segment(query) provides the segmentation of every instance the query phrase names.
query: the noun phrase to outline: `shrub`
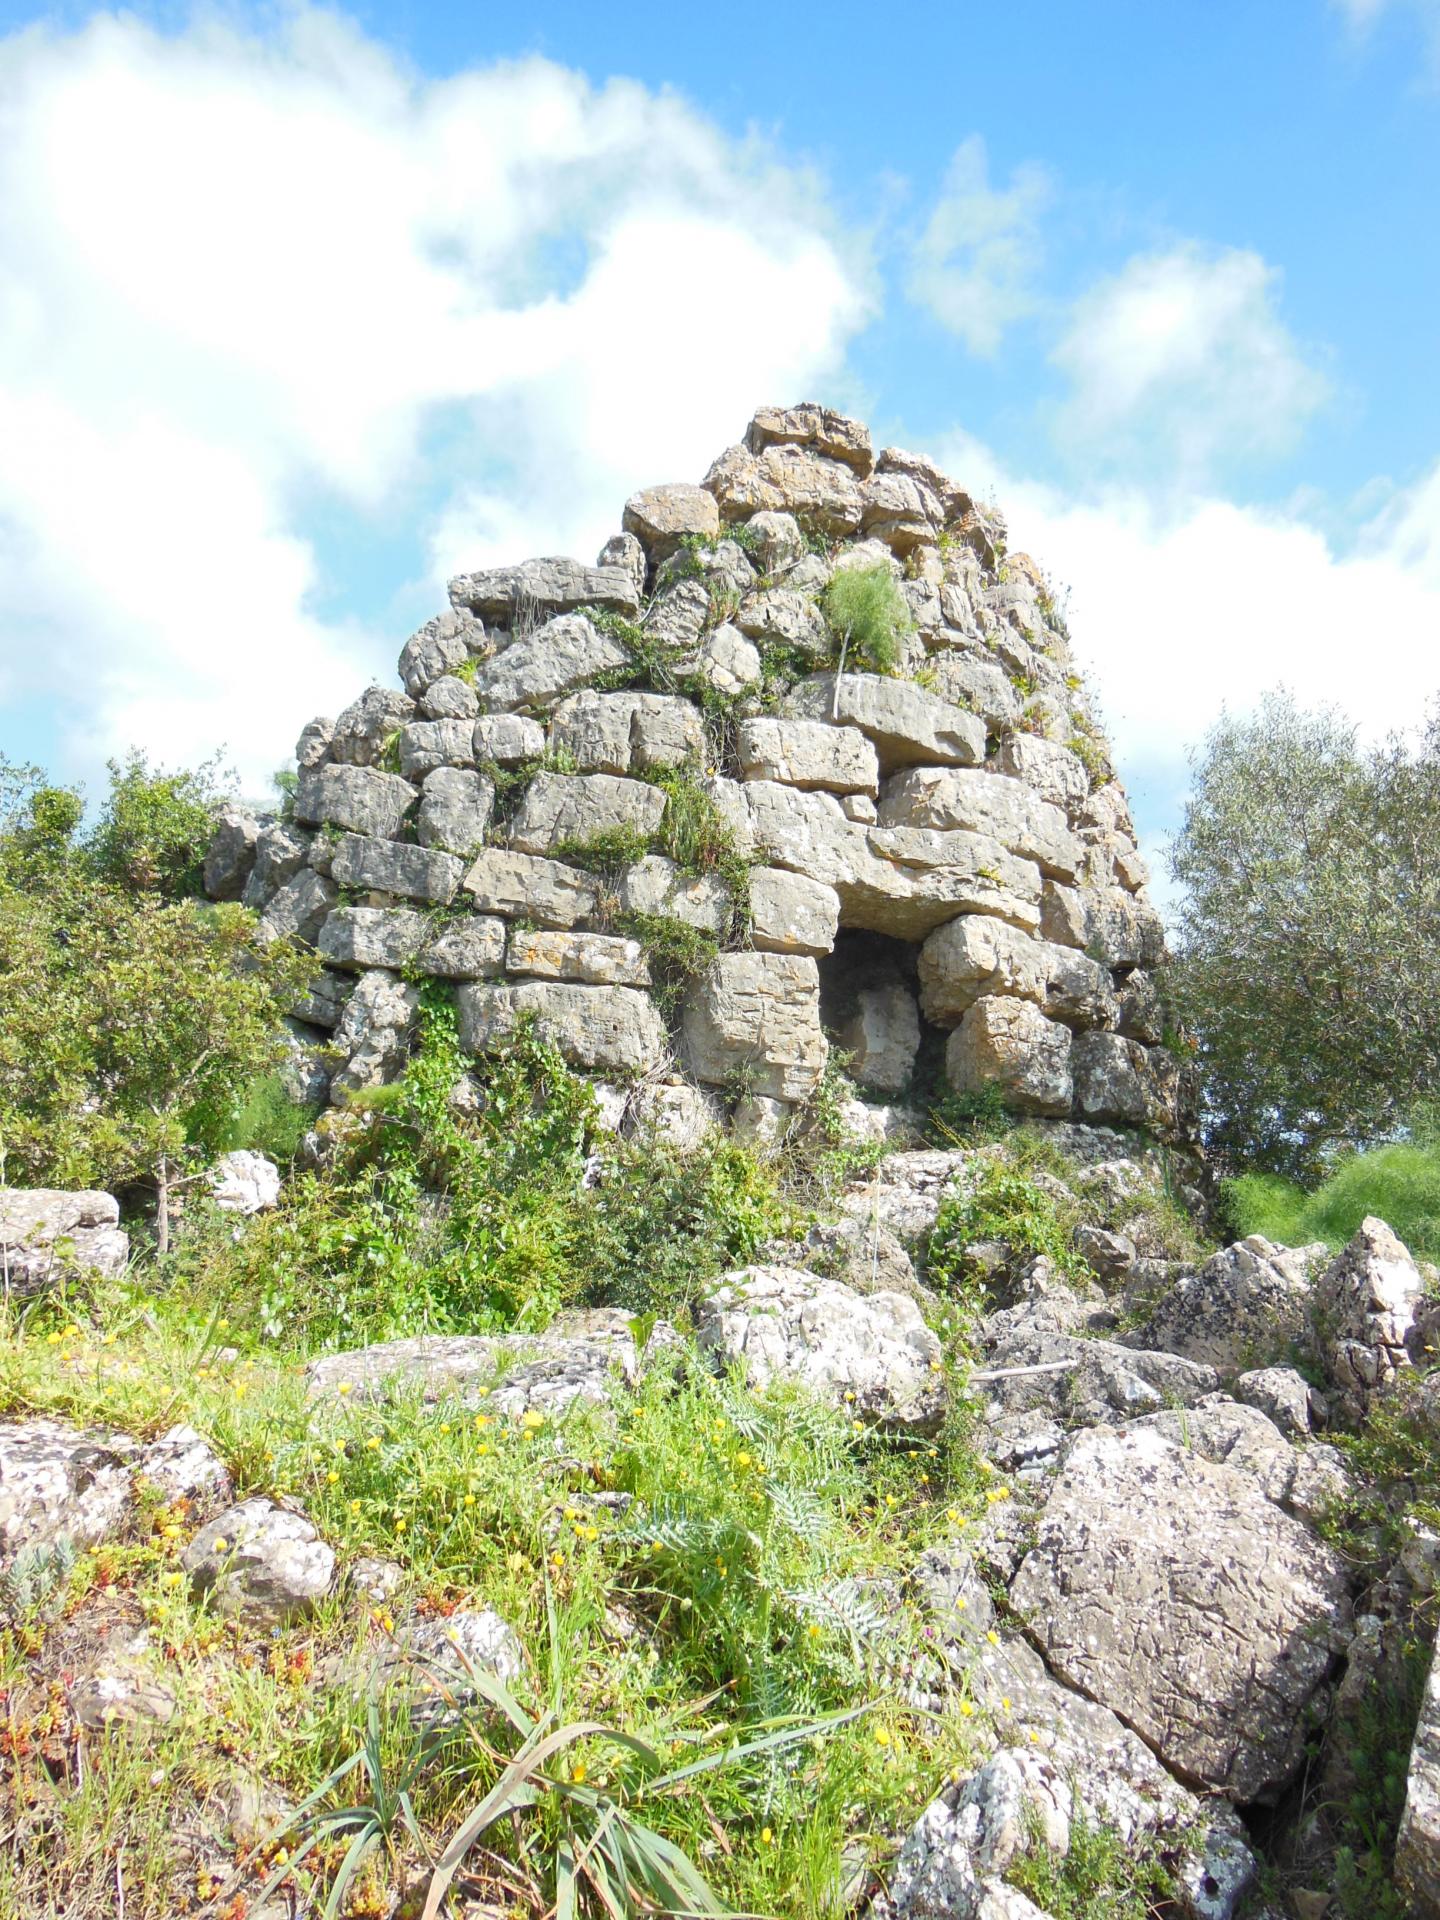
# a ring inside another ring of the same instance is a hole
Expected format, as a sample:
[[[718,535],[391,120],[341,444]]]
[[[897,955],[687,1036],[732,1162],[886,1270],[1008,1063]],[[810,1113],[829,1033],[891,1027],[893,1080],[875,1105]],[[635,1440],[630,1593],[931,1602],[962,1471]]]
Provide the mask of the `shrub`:
[[[111,791],[87,848],[89,861],[102,881],[135,892],[155,892],[173,898],[201,896],[204,857],[213,831],[213,810],[222,793],[217,760],[195,769],[171,773],[151,769],[142,753],[133,750],[123,762],[109,762]]]
[[[900,642],[914,627],[906,601],[887,564],[870,567],[843,569],[835,574],[823,594],[824,615],[842,643],[843,652],[876,672],[892,672],[898,664]]]
[[[1282,1244],[1298,1245],[1321,1239],[1335,1251],[1350,1239],[1368,1214],[1383,1219],[1419,1258],[1440,1259],[1440,1146],[1398,1143],[1349,1156],[1311,1191],[1279,1176],[1253,1172],[1229,1180],[1222,1191],[1228,1224],[1237,1236],[1256,1233]]]

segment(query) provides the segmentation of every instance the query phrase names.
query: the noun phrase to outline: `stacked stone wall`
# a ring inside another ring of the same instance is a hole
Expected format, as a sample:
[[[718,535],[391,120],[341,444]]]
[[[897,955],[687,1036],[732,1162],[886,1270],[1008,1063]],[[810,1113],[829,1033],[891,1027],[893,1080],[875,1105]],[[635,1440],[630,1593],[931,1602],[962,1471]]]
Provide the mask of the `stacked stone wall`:
[[[594,565],[550,557],[458,576],[447,607],[403,646],[398,689],[369,688],[335,720],[315,719],[301,734],[290,818],[226,813],[206,867],[211,893],[256,907],[264,935],[313,942],[326,969],[296,1019],[324,1054],[336,1105],[400,1071],[413,1033],[421,981],[454,983],[463,1045],[483,1056],[530,1014],[578,1069],[645,1090],[632,1104],[688,1135],[726,1115],[755,1132],[778,1131],[815,1092],[837,1035],[858,1081],[878,1095],[904,1092],[928,1030],[943,1036],[945,1076],[963,1094],[995,1086],[1010,1106],[1032,1114],[1143,1126],[1171,1139],[1187,1133],[1185,1076],[1169,1050],[1153,975],[1164,947],[1125,797],[1087,706],[1062,620],[1033,561],[1006,551],[1004,521],[922,457],[872,446],[865,426],[816,406],[761,410],[700,483],[655,486],[633,496]],[[848,567],[890,574],[904,612],[884,672],[856,656],[827,610],[827,588]],[[828,1033],[821,1000],[838,938],[855,931],[886,937],[873,978],[848,967],[842,1015]],[[663,993],[654,952],[656,925],[692,934],[692,974]]]

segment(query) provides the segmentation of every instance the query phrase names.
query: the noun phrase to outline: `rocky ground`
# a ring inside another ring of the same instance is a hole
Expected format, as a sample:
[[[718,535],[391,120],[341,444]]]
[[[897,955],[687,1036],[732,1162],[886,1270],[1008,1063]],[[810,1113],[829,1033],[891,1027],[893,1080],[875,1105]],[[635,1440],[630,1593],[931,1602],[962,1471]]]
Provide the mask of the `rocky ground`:
[[[603,1725],[667,1724],[675,1751],[711,1752],[727,1723],[712,1701],[689,1715],[699,1652],[756,1681],[763,1611],[766,1660],[814,1663],[813,1707],[855,1717],[739,1768],[735,1799],[685,1786],[668,1829],[713,1881],[762,1912],[863,1911],[897,1920],[1159,1912],[1195,1916],[1440,1913],[1440,1689],[1421,1688],[1440,1548],[1404,1475],[1440,1433],[1440,1374],[1428,1375],[1435,1278],[1375,1219],[1339,1254],[1247,1240],[1206,1255],[1187,1244],[1150,1153],[1129,1136],[1065,1125],[1036,1142],[872,1156],[831,1211],[714,1286],[683,1330],[592,1310],[533,1334],[424,1336],[294,1361],[245,1327],[213,1326],[180,1343],[135,1296],[55,1293],[57,1248],[100,1264],[124,1257],[106,1195],[2,1197],[14,1298],[0,1433],[0,1549],[5,1567],[0,1892],[14,1913],[316,1913],[346,1851],[328,1842],[306,1860],[297,1809],[378,1701],[386,1724],[371,1799],[439,1727],[475,1728],[469,1779],[493,1786],[504,1760],[493,1682],[529,1712],[562,1688],[599,1725],[535,1766],[541,1809],[478,1835],[452,1896],[455,1913],[541,1912],[556,1895],[552,1855],[594,1772],[626,1807],[625,1763]],[[356,1915],[421,1910],[427,1866],[458,1810],[453,1771],[414,1783],[418,1827],[391,1808],[339,1909]],[[277,1198],[261,1168],[242,1162],[213,1183],[237,1222]]]

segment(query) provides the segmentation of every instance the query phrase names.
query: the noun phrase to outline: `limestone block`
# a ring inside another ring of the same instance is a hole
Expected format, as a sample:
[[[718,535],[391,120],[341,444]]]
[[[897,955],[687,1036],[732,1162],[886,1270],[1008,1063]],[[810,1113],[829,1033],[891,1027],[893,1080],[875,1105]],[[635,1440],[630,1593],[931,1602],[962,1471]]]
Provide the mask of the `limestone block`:
[[[1173,1123],[1179,1095],[1179,1065],[1164,1048],[1150,1048],[1116,1033],[1093,1032],[1076,1035],[1073,1059],[1076,1116],[1089,1121],[1106,1121],[1135,1126],[1165,1126]]]
[[[761,950],[818,955],[827,953],[834,947],[839,913],[839,897],[833,888],[808,877],[774,868],[754,867],[749,873],[750,927],[752,943]]]
[[[789,588],[767,588],[746,596],[734,617],[734,625],[751,640],[793,647],[821,659],[830,648],[830,632],[822,613],[810,598]]]
[[[260,831],[260,820],[249,810],[227,801],[216,813],[212,836],[205,855],[203,879],[206,896],[215,901],[235,901],[241,898],[254,862],[256,841]]]
[[[902,1093],[912,1076],[920,1042],[920,1025],[914,995],[898,982],[861,987],[854,1012],[840,1026],[836,1035],[838,1045],[850,1056],[849,1071],[862,1086],[890,1095]]]
[[[1007,1103],[1021,1110],[1046,1114],[1068,1114],[1072,1098],[1071,1061],[1072,1037],[1068,1028],[1047,1018],[1028,1001],[993,995],[975,1001],[951,1036],[946,1047],[946,1077],[957,1092],[978,1092],[989,1085],[997,1085]]]
[[[544,728],[538,721],[523,715],[497,713],[479,715],[474,724],[472,739],[472,754],[476,765],[516,766],[541,757],[545,750],[546,740]]]
[[[464,863],[456,856],[435,849],[347,834],[338,842],[332,862],[332,874],[337,884],[445,905],[453,898],[464,872]]]
[[[528,614],[567,615],[583,607],[594,607],[633,618],[639,611],[640,591],[632,573],[623,566],[587,567],[568,557],[546,557],[511,566],[467,573],[449,581],[449,597],[454,608],[467,608],[487,620],[495,620],[513,628],[518,617]]]
[[[875,749],[863,733],[854,728],[809,721],[762,716],[741,721],[737,731],[737,753],[743,777],[838,793],[876,793],[878,786],[878,766]]]
[[[599,884],[594,875],[556,861],[498,848],[482,848],[462,882],[481,912],[528,919],[544,925],[568,928],[593,917],[598,910]]]
[[[732,913],[730,890],[722,878],[715,874],[691,875],[660,855],[650,855],[628,868],[621,877],[617,896],[623,912],[672,918],[720,938],[725,936]]]
[[[793,515],[778,511],[766,511],[754,515],[748,523],[748,529],[762,572],[773,575],[798,561],[806,551],[804,538]]]
[[[474,914],[449,921],[426,942],[413,963],[419,971],[444,979],[471,980],[493,977],[502,971],[506,934],[505,922],[498,918]]]
[[[21,1550],[51,1548],[64,1538],[78,1549],[101,1542],[119,1530],[130,1510],[133,1486],[129,1456],[131,1444],[121,1436],[81,1429],[48,1418],[0,1422],[0,1565],[8,1566]]]
[[[602,548],[595,563],[598,569],[618,568],[629,575],[636,589],[637,597],[643,597],[647,571],[647,563],[644,549],[638,539],[631,533],[623,532],[611,537]]]
[[[1409,1761],[1406,1796],[1395,1848],[1396,1882],[1411,1901],[1416,1920],[1440,1920],[1440,1655],[1431,1664]]]
[[[572,689],[627,664],[629,655],[618,641],[598,631],[582,614],[568,614],[552,620],[511,645],[477,671],[474,688],[483,708],[493,712],[514,709],[547,710]]]
[[[881,1425],[924,1433],[936,1431],[944,1419],[946,1401],[938,1339],[926,1325],[914,1300],[905,1294],[880,1292],[864,1297],[841,1282],[786,1266],[753,1266],[726,1275],[695,1308],[696,1342],[725,1366],[740,1364],[750,1385],[759,1391],[776,1378],[800,1381],[855,1417]]]
[[[300,773],[295,792],[295,819],[305,825],[329,824],[382,840],[393,836],[419,797],[414,786],[399,776],[371,767],[331,763]]]
[[[461,1045],[467,1052],[484,1053],[511,1038],[523,1016],[533,1015],[538,1035],[556,1046],[570,1065],[588,1072],[643,1073],[656,1066],[666,1051],[668,1037],[660,1014],[646,993],[629,987],[576,985],[532,979],[512,986],[464,985],[457,990]]]
[[[512,974],[595,985],[648,986],[651,978],[642,947],[637,940],[611,935],[552,930],[546,931],[516,927],[510,931],[505,960],[506,970]]]
[[[629,828],[648,840],[659,830],[667,802],[662,789],[644,782],[602,774],[566,775],[542,772],[532,780],[510,827],[509,844],[513,850],[538,855],[553,854],[566,843],[582,844]]]
[[[934,689],[939,696],[955,705],[969,709],[993,726],[1008,725],[1018,718],[1022,705],[1020,696],[1002,667],[987,654],[958,651],[946,651],[933,656],[929,663],[934,679]]]
[[[988,994],[1005,994],[1040,1005],[1044,1002],[1052,948],[1005,922],[987,916],[969,915],[952,920],[928,936],[921,948],[918,963],[922,1007],[927,1019],[941,1026],[954,1026],[977,1000]]]
[[[414,701],[398,691],[372,686],[340,714],[335,724],[329,748],[329,757],[342,764],[375,765],[382,759],[387,743],[398,730],[415,718]]]
[[[697,665],[698,674],[718,692],[730,697],[737,697],[760,683],[764,673],[758,648],[732,623],[726,622],[707,635],[700,649]]]
[[[713,1096],[687,1083],[645,1082],[637,1089],[627,1114],[627,1133],[682,1154],[691,1153],[700,1148],[721,1123],[721,1114]]]
[[[879,802],[880,825],[941,829],[962,829],[987,833],[1017,855],[1035,860],[1047,876],[1072,880],[1082,857],[1080,844],[1069,831],[1063,813],[1014,778],[979,769],[923,767],[900,773],[886,783]]]
[[[862,487],[862,532],[868,537],[881,539],[896,552],[904,554],[921,545],[933,542],[943,521],[943,510],[937,497],[924,480],[914,475],[897,472],[873,474]]]
[[[1011,1602],[1026,1620],[1053,1674],[1112,1707],[1186,1781],[1222,1792],[1239,1803],[1277,1801],[1304,1758],[1307,1709],[1349,1636],[1348,1573],[1340,1555],[1267,1499],[1250,1474],[1209,1462],[1151,1428],[1082,1431],[1070,1441],[1032,1548],[1011,1588]]]
[[[687,997],[683,1018],[684,1037],[695,1078],[706,1084],[725,1086],[742,1081],[747,1091],[777,1100],[803,1102],[819,1084],[828,1050],[819,1018],[818,970],[812,957],[766,952],[722,952]]]
[[[986,731],[983,721],[909,681],[870,674],[846,673],[838,676],[822,673],[796,685],[786,703],[786,710],[796,717],[811,718],[859,728],[875,744],[882,774],[916,765],[968,767],[978,765],[985,757]]]
[[[1050,943],[1084,949],[1089,937],[1087,917],[1084,897],[1078,889],[1047,878],[1043,884],[1041,898],[1040,933]]]
[[[1151,905],[1117,889],[1100,893],[1086,891],[1084,898],[1086,925],[1086,951],[1108,967],[1154,969],[1164,959],[1164,925]]]
[[[478,711],[478,700],[472,686],[465,680],[446,675],[432,683],[419,698],[419,710],[426,719],[464,719],[473,721]]]
[[[317,943],[318,951],[330,966],[361,972],[376,967],[399,970],[413,958],[425,942],[429,926],[425,915],[413,910],[358,907],[339,907],[328,916]]]
[[[699,760],[703,753],[703,732],[699,710],[683,697],[627,692],[603,693],[587,688],[566,698],[556,709],[551,728],[552,748],[570,755],[579,771],[620,775]]]
[[[1069,814],[1078,811],[1089,797],[1090,781],[1085,766],[1072,751],[1051,741],[1023,732],[1012,732],[1002,742],[995,761],[999,770],[1023,781],[1042,797]]]
[[[413,699],[419,699],[433,683],[451,674],[469,658],[472,651],[479,651],[485,640],[484,624],[452,607],[424,624],[406,643],[399,657],[399,671],[406,693]]]
[[[494,782],[478,773],[447,766],[434,769],[425,777],[416,833],[421,846],[441,849],[463,857],[472,857],[483,846],[495,800]]]
[[[266,907],[256,930],[256,937],[263,945],[285,937],[307,943],[314,941],[338,897],[336,885],[312,870],[304,869],[284,884]],[[392,846],[393,842],[366,842],[367,845]]]
[[[674,551],[688,535],[711,539],[720,533],[720,515],[714,496],[699,486],[677,483],[646,488],[632,495],[626,503],[621,521],[625,530],[636,537],[654,562]]]
[[[1424,1279],[1406,1247],[1382,1220],[1367,1216],[1351,1240],[1320,1276],[1315,1286],[1315,1320],[1322,1333],[1322,1350],[1327,1369],[1344,1396],[1351,1417],[1359,1417],[1376,1391],[1385,1387],[1412,1365],[1406,1339],[1425,1294]]]
[[[811,450],[851,467],[862,480],[871,473],[874,463],[870,432],[863,423],[809,402],[794,408],[764,407],[757,409],[746,431],[746,446],[756,454],[771,446],[793,446]]]
[[[129,1256],[129,1236],[119,1225],[119,1203],[108,1193],[94,1190],[0,1189],[0,1280],[11,1297],[29,1296],[78,1272],[97,1272],[112,1278],[122,1274]]]
[[[741,445],[726,450],[712,465],[701,483],[716,497],[723,520],[746,519],[759,510],[786,510],[831,536],[848,536],[858,530],[862,508],[861,494],[853,472],[846,464],[819,456],[800,446],[769,444],[758,454]]]
[[[304,771],[321,763],[328,757],[335,730],[336,722],[324,716],[317,716],[305,725],[296,743],[295,758],[298,771]]]
[[[345,1105],[354,1093],[385,1084],[401,1070],[408,1052],[409,1041],[419,1003],[419,988],[383,968],[363,972],[345,1006],[335,1030],[335,1047],[348,1057],[331,1081],[331,1100],[338,1105]]]
[[[420,781],[434,769],[446,766],[468,769],[473,763],[473,720],[460,718],[440,720],[417,720],[405,726],[399,734],[400,768],[407,780]]]
[[[262,912],[282,886],[300,873],[310,859],[313,837],[301,827],[281,821],[271,821],[260,830],[255,839],[253,862],[241,896],[244,906]]]

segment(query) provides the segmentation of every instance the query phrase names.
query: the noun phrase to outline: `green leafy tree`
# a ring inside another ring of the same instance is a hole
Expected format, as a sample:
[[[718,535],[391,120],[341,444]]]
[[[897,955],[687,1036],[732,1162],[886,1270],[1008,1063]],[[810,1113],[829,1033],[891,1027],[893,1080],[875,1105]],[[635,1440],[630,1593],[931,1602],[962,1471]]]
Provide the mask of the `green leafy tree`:
[[[253,917],[240,907],[167,902],[72,878],[49,893],[12,890],[0,895],[0,998],[7,1012],[0,1030],[0,1170],[10,1183],[73,1185],[152,1185],[157,1197],[157,1241],[167,1249],[171,1193],[192,1161],[220,1150],[235,1108],[256,1076],[282,1055],[281,1014],[313,973],[312,958],[285,944],[256,946]]]
[[[217,758],[195,769],[172,772],[151,768],[143,754],[133,749],[122,761],[109,762],[111,791],[85,849],[90,863],[101,879],[132,892],[155,892],[171,897],[198,897],[203,893],[202,864],[213,830],[214,809],[224,791]]]
[[[1332,713],[1308,714],[1277,693],[1251,719],[1222,718],[1195,759],[1193,792],[1171,856],[1172,873],[1183,889],[1171,994],[1200,1051],[1210,1141],[1232,1164],[1309,1178],[1341,1147],[1366,1145],[1397,1134],[1414,1102],[1433,1092],[1440,1070],[1440,715],[1413,747],[1395,738],[1363,750],[1353,729]]]

